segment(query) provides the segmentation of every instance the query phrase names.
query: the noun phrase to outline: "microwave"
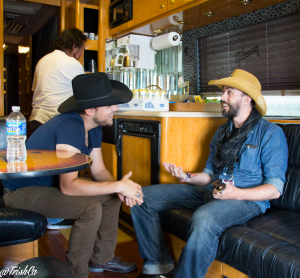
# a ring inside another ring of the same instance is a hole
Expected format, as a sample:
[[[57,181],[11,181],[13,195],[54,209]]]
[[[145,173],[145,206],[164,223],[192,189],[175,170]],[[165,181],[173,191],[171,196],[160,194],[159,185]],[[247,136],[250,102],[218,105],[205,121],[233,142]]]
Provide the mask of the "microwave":
[[[116,27],[124,23],[133,19],[133,0],[111,0],[111,3],[109,7],[109,24],[111,29]]]

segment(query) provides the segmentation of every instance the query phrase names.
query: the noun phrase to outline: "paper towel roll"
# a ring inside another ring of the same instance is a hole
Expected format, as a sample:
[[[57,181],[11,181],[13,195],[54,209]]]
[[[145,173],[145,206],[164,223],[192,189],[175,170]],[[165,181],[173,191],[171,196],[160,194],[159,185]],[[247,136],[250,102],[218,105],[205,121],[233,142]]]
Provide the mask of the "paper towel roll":
[[[178,33],[174,32],[171,32],[166,34],[158,36],[153,38],[152,43],[152,48],[155,50],[160,50],[175,46],[179,45],[180,41],[180,36]]]

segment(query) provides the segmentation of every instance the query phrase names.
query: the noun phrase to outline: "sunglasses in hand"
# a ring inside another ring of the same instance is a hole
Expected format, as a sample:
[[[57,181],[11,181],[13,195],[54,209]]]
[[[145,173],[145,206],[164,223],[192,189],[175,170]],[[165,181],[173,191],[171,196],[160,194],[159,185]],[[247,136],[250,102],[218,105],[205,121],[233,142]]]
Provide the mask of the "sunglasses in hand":
[[[218,180],[214,182],[213,185],[216,190],[221,194],[222,194],[222,191],[225,190],[226,186],[226,184],[221,181],[223,180]]]

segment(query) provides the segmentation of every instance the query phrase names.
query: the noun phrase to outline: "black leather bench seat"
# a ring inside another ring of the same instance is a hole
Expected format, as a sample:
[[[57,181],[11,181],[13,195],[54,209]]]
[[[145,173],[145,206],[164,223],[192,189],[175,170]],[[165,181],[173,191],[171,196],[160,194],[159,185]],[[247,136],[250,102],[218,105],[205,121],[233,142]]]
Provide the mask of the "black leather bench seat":
[[[223,233],[220,239],[218,253],[216,259],[231,266],[253,278],[257,277],[262,278],[272,277],[273,278],[293,278],[300,277],[300,247],[285,241],[256,230],[243,226],[236,226],[228,229]]]
[[[280,212],[268,214],[254,219],[248,222],[245,226],[262,232],[266,234],[270,235],[278,239],[291,243],[300,247],[300,214],[295,212],[287,211],[280,211]]]
[[[4,208],[0,208],[0,247],[5,246],[24,243],[33,241],[39,238],[44,234],[46,230],[47,222],[46,218],[42,215],[34,212],[18,209]]]

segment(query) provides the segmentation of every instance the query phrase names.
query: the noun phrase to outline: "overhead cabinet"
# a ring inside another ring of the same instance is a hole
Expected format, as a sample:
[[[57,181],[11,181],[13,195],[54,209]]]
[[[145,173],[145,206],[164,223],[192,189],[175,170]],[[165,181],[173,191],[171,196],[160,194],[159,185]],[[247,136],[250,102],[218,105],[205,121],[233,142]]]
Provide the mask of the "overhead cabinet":
[[[140,0],[136,0],[132,2],[134,3],[133,7],[134,9],[134,14],[133,16],[135,25],[146,21],[150,19],[163,14],[167,12],[168,10],[168,1],[170,0],[155,0],[144,2],[146,1]]]
[[[133,19],[117,27],[109,30],[110,35],[113,36],[124,34],[144,25],[155,21],[178,12],[196,5],[203,4],[201,3],[209,1],[207,0],[153,0],[149,1],[141,0],[133,0]]]

